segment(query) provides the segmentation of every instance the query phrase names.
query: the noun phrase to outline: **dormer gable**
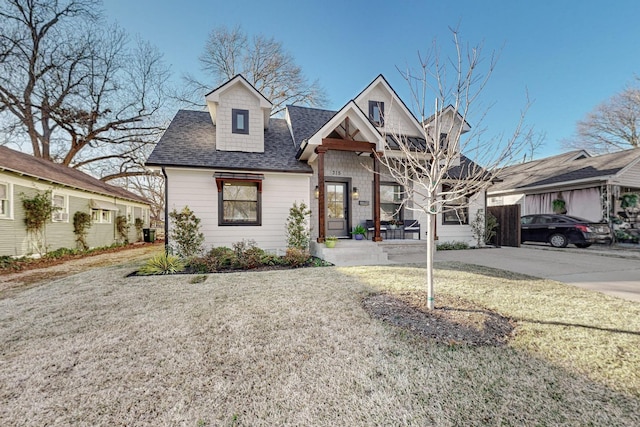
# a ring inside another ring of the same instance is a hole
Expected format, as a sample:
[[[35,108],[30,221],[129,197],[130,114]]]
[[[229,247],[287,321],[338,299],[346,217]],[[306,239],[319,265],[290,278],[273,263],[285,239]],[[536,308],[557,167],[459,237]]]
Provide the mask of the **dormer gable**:
[[[381,73],[353,100],[358,106],[368,117],[372,124],[378,128],[381,133],[419,137],[422,136],[422,129],[419,122],[406,106]]]
[[[452,140],[455,140],[456,145],[455,149],[459,150],[459,144],[458,140],[460,136],[470,131],[471,127],[466,120],[453,105],[449,105],[435,114],[422,121],[427,134],[434,141],[439,141],[440,148],[448,147]]]
[[[216,128],[216,149],[223,151],[264,152],[264,131],[268,129],[272,106],[271,102],[258,91],[241,75],[236,75],[235,77],[212,91],[205,96],[207,107],[213,123]]]

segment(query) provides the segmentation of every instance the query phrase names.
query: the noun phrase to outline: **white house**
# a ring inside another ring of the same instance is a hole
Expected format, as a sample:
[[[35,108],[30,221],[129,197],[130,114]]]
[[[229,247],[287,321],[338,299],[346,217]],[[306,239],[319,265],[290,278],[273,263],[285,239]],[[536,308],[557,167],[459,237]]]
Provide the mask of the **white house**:
[[[379,76],[338,111],[292,106],[287,107],[283,118],[270,117],[272,104],[239,74],[206,96],[207,111],[179,111],[147,161],[147,166],[161,170],[166,178],[166,204],[168,212],[188,206],[200,218],[206,246],[229,246],[243,239],[254,239],[260,248],[281,253],[286,248],[285,221],[294,202],[303,202],[312,209],[311,221],[312,239],[322,243],[328,234],[347,239],[354,225],[372,223],[371,240],[421,238],[420,233],[384,232],[386,220],[417,221],[424,235],[424,218],[409,209],[400,206],[404,190],[389,178],[373,154],[388,151],[391,131],[424,146],[425,142],[422,127],[383,76]],[[473,241],[469,220],[473,221],[475,211],[484,208],[484,193],[471,195],[468,206],[460,206],[459,215],[438,215],[437,235],[441,241]],[[462,155],[461,162],[471,162]]]

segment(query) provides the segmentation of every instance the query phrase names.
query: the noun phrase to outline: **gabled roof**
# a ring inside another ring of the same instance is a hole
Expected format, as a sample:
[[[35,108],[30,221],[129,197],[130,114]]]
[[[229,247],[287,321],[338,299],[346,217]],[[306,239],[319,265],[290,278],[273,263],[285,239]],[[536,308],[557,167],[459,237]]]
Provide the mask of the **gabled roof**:
[[[486,171],[485,169],[467,157],[461,154],[460,157],[460,164],[451,168],[447,171],[446,178],[449,179],[458,179],[462,180],[466,179],[470,177],[477,177],[480,171],[482,172],[486,179],[490,179],[490,175]]]
[[[505,191],[525,191],[540,187],[550,187],[588,181],[605,181],[618,174],[627,167],[640,161],[640,149],[633,149],[591,157],[585,150],[578,150],[538,160],[506,167],[497,175],[503,181],[494,185],[488,193],[497,193]]]
[[[467,121],[453,105],[449,104],[449,105],[440,111],[439,115],[442,116],[447,114],[451,114],[456,116],[460,121],[464,123],[464,125],[462,129],[462,133],[468,132],[471,128],[470,124]],[[423,125],[428,126],[435,120],[437,114],[434,113],[423,121]]]
[[[406,105],[403,100],[399,97],[397,93],[391,86],[383,75],[379,74],[373,81],[353,99],[357,102],[361,98],[366,97],[370,91],[378,85],[382,85],[391,96],[397,103],[403,111],[412,121],[416,127],[416,129],[420,134],[423,131],[420,126],[419,122],[414,115]]]
[[[163,166],[237,170],[287,172],[312,173],[311,167],[295,158],[297,147],[293,144],[287,123],[284,119],[270,119],[269,129],[264,130],[264,152],[218,151],[215,146],[216,136],[216,129],[208,112],[180,110],[176,115],[147,160],[146,165],[159,167]]]
[[[298,153],[298,157],[305,160],[309,160],[315,148],[322,144],[322,139],[333,132],[347,117],[350,118],[352,123],[360,130],[359,137],[368,134],[366,141],[376,143],[383,138],[379,131],[353,100],[351,100],[315,131],[309,136],[302,141],[307,140],[307,144],[303,144]]]
[[[219,96],[234,85],[240,84],[256,95],[260,100],[260,108],[270,108],[274,105],[260,92],[243,76],[240,74],[236,74],[233,78],[214,89],[205,95],[206,100],[213,102],[218,102]]]
[[[303,141],[315,133],[336,114],[336,111],[288,105],[286,109],[291,125],[291,130],[294,140],[295,147],[300,147]]]
[[[98,194],[148,204],[149,202],[140,196],[118,187],[110,185],[78,170],[40,158],[35,157],[0,145],[0,170],[30,177],[36,179],[50,182],[50,183],[74,188]]]

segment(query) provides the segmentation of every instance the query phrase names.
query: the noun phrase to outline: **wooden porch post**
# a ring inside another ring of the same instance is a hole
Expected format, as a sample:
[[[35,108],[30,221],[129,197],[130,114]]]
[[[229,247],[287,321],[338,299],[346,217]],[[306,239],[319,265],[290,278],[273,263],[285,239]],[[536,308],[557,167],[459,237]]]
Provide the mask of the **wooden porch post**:
[[[325,181],[324,160],[324,156],[328,149],[319,145],[315,150],[318,155],[318,188],[319,192],[318,203],[318,235],[317,242],[321,243],[325,242]]]
[[[376,154],[372,154],[374,166],[374,175],[373,208],[374,232],[373,241],[377,242],[382,241],[380,230],[380,172],[380,168],[378,159]]]

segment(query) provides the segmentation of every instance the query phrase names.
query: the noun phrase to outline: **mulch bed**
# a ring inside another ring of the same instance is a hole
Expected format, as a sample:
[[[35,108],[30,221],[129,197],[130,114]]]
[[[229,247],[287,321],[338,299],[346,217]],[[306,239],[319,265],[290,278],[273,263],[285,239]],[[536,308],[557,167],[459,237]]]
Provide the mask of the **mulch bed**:
[[[514,331],[515,321],[461,298],[439,294],[436,299],[436,304],[433,310],[428,310],[426,292],[407,292],[397,294],[382,293],[369,296],[363,300],[363,307],[372,317],[404,329],[425,339],[448,345],[491,346],[501,346],[506,344]]]

